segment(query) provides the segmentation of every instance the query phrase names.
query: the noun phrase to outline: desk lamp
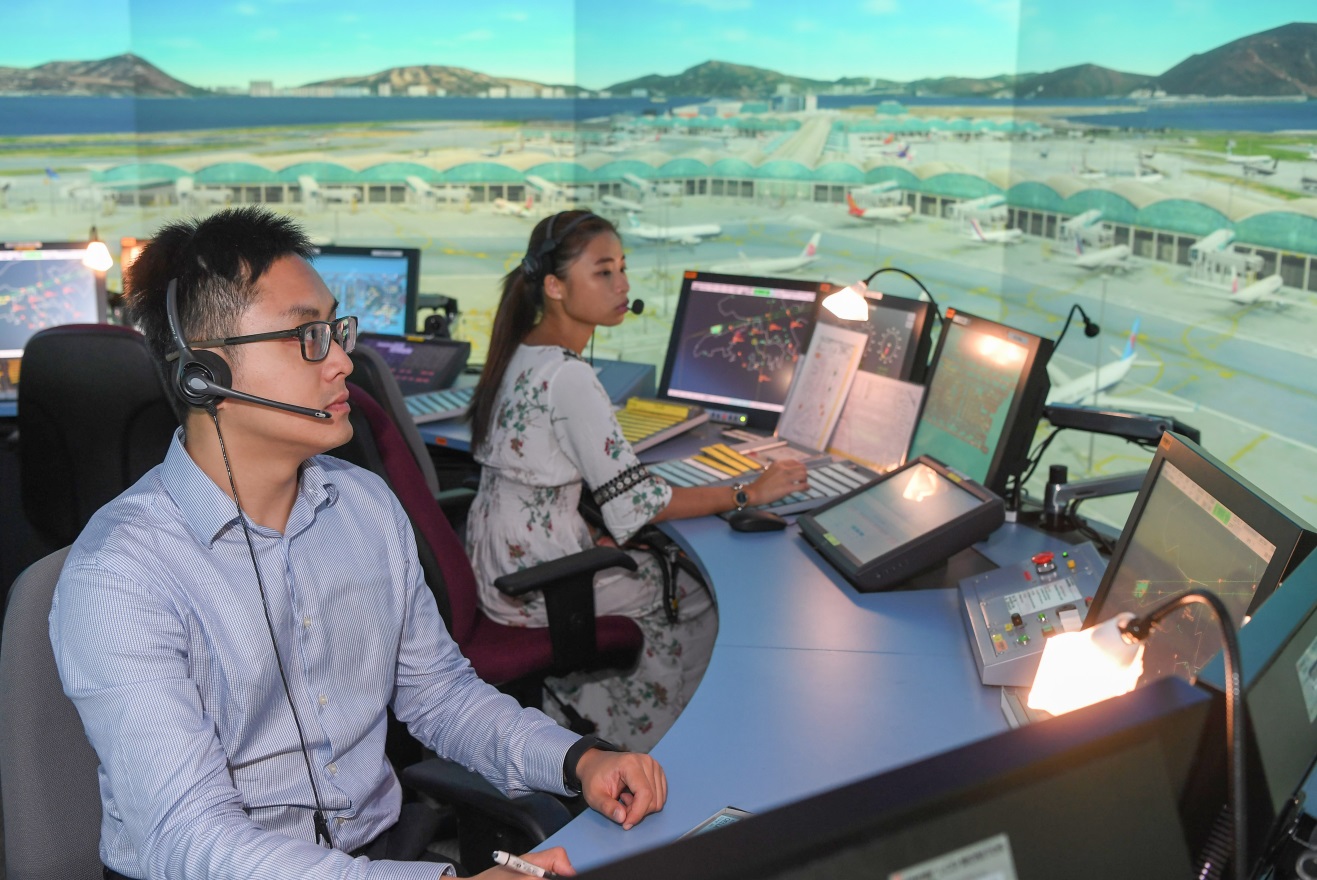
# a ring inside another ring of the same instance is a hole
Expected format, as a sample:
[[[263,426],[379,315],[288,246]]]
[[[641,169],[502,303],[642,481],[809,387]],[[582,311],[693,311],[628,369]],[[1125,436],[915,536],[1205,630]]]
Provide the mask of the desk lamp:
[[[113,259],[107,246],[99,237],[96,227],[92,226],[90,231],[89,242],[82,263],[88,268],[100,273],[106,273],[113,265]]]
[[[821,305],[841,320],[868,320],[869,314],[866,298],[869,294],[868,283],[879,274],[886,272],[896,272],[908,278],[916,284],[932,305],[933,311],[940,323],[944,320],[937,304],[930,292],[914,275],[903,269],[888,266],[877,269],[867,277],[827,296]],[[882,298],[881,292],[874,291],[876,298]]]
[[[1152,633],[1155,625],[1175,611],[1194,602],[1210,606],[1222,630],[1224,667],[1226,675],[1225,700],[1227,765],[1227,799],[1231,808],[1235,876],[1241,880],[1247,877],[1245,845],[1245,784],[1243,772],[1243,723],[1238,639],[1227,609],[1215,594],[1195,587],[1164,601],[1139,617],[1126,611],[1085,630],[1057,635],[1047,641],[1028,701],[1028,707],[1059,715],[1133,690],[1142,672],[1143,643]]]

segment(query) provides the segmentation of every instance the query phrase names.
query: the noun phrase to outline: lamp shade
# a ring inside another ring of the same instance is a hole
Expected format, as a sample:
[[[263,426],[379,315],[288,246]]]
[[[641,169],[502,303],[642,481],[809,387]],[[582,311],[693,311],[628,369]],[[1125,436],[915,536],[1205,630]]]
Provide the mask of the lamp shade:
[[[82,263],[94,271],[103,273],[109,270],[113,264],[113,259],[107,246],[102,240],[92,240],[87,247]]]
[[[1088,629],[1054,636],[1047,641],[1028,700],[1028,707],[1059,715],[1128,692],[1134,688],[1143,671],[1143,643],[1131,644],[1125,640],[1121,625],[1135,618],[1127,611]]]
[[[855,321],[867,320],[869,316],[869,307],[865,296],[868,291],[866,283],[862,281],[858,281],[853,284],[829,295],[822,302],[823,307],[840,319]]]

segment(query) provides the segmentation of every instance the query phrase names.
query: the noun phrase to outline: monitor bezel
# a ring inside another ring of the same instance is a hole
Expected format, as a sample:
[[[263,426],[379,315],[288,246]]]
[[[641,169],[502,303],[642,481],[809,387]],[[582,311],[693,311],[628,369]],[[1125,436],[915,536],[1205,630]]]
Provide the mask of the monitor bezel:
[[[948,308],[928,373],[925,392],[910,443],[909,456],[916,456],[914,444],[933,390],[942,356],[952,332],[950,325],[969,328],[976,332],[986,332],[1000,339],[1025,346],[1027,353],[1003,427],[1002,433],[981,484],[1004,498],[1008,497],[1007,483],[1011,475],[1020,473],[1027,462],[1029,449],[1036,432],[1050,388],[1050,378],[1046,369],[1053,350],[1052,339],[953,308]]]
[[[929,373],[929,354],[932,347],[932,304],[926,301],[871,290],[864,294],[870,309],[883,308],[915,314],[915,324],[912,331],[912,344],[907,354],[907,364],[903,365],[902,374],[890,377],[922,385]],[[835,317],[828,322],[844,329],[854,329],[858,323]],[[816,301],[813,320],[816,327],[824,310],[822,295]]]
[[[1201,447],[1184,437],[1169,431],[1163,434],[1109,561],[1084,621],[1084,629],[1093,626],[1112,615],[1103,616],[1102,609],[1113,587],[1117,572],[1141,520],[1163,466],[1169,462],[1277,547],[1272,559],[1263,573],[1246,613],[1251,616],[1311,549],[1312,531],[1309,525]],[[1241,621],[1231,621],[1237,628]]]
[[[912,543],[935,548],[941,545],[945,536],[980,517],[989,516],[993,509],[1003,511],[1002,499],[975,481],[929,456],[918,456],[856,489],[800,515],[797,520],[801,533],[812,546],[851,583],[861,590],[887,589],[884,585],[874,586],[870,581],[874,575],[903,553],[909,553]],[[835,544],[827,537],[828,533],[817,520],[818,515],[900,477],[907,469],[924,464],[945,480],[960,488],[979,501],[976,506],[931,530],[872,559],[856,564],[843,550],[840,544]],[[917,566],[924,564],[916,557],[909,570],[898,579],[890,582],[892,587],[926,570]],[[943,559],[949,554],[938,552]],[[1004,512],[996,520],[999,525]]]
[[[807,315],[809,326],[802,340],[799,355],[803,356],[813,335],[817,308],[823,297],[840,288],[830,282],[706,272],[688,269],[684,274],[674,314],[657,394],[658,398],[686,404],[697,403],[707,409],[736,414],[744,426],[772,432],[775,428],[782,413],[728,403],[708,403],[686,397],[672,396],[669,392],[672,375],[675,365],[675,350],[681,337],[680,331],[689,306],[691,285],[696,280],[794,290],[814,294],[814,301]]]
[[[419,295],[421,252],[419,248],[409,247],[342,245],[323,245],[314,247],[314,256],[311,262],[314,268],[314,259],[323,256],[335,256],[393,258],[403,257],[406,262],[406,286],[404,308],[404,332],[400,334],[380,334],[384,335],[410,335],[416,332],[417,315]]]
[[[372,332],[360,332],[357,343],[370,345],[371,340],[379,340],[405,342],[414,345],[426,345],[450,349],[458,353],[445,366],[444,372],[436,375],[436,383],[439,390],[451,388],[466,367],[470,355],[471,345],[469,341],[446,338],[437,338],[416,334],[388,334]]]
[[[40,241],[16,242],[0,242],[0,251],[20,252],[33,251],[46,252],[64,250],[81,250],[85,252],[91,241],[58,241],[54,242]],[[106,280],[107,273],[87,268],[95,280],[95,321],[82,322],[103,324],[108,322],[108,298]],[[22,355],[21,351],[17,357],[21,360]],[[51,325],[55,326],[69,326],[67,325]],[[4,359],[13,359],[11,356]]]

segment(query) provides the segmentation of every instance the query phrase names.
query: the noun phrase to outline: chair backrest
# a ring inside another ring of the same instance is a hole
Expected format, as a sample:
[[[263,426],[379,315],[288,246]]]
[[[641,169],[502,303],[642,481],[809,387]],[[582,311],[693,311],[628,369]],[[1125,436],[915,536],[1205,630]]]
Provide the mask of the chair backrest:
[[[438,494],[440,487],[433,461],[416,425],[407,410],[401,390],[387,363],[379,352],[367,345],[359,345],[350,355],[353,365],[352,382],[361,388],[391,417],[416,460],[424,479],[432,494]]]
[[[350,381],[348,386],[355,443],[365,456],[365,462],[355,462],[381,476],[388,482],[411,521],[417,536],[418,553],[429,584],[454,640],[461,646],[474,631],[481,611],[478,604],[477,583],[464,547],[424,480],[416,459],[395,423],[378,403],[361,387]]]
[[[82,722],[72,702],[63,693],[49,637],[48,619],[54,589],[68,551],[67,547],[33,564],[17,579],[9,595],[0,642],[0,791],[3,799],[6,880],[101,880],[102,868],[98,851],[102,813],[97,774],[98,759],[86,738]]]
[[[164,458],[179,421],[153,363],[143,335],[130,328],[103,324],[54,326],[36,333],[25,346],[18,397],[20,480],[24,514],[34,529],[58,546],[72,543],[95,511],[126,489]]]

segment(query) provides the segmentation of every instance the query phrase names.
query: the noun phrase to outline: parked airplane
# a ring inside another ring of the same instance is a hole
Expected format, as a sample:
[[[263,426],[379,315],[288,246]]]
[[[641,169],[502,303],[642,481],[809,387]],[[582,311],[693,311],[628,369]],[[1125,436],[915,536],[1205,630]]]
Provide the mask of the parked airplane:
[[[680,184],[659,182],[647,180],[632,173],[624,173],[622,177],[624,181],[642,193],[660,196],[677,196],[682,194],[682,188]]]
[[[408,185],[418,196],[422,202],[469,202],[473,196],[470,187],[434,187],[416,175],[407,175],[404,180]]]
[[[971,218],[969,222],[971,227],[970,238],[981,243],[1017,244],[1022,238],[1024,231],[1014,228],[1007,228],[984,231],[977,219]]]
[[[1275,274],[1249,284],[1240,288],[1238,276],[1234,278],[1229,298],[1231,302],[1243,305],[1252,305],[1260,302],[1283,303],[1287,301],[1277,293],[1284,282],[1280,274]]]
[[[908,205],[902,204],[886,205],[863,208],[857,204],[852,194],[848,192],[846,196],[849,215],[855,217],[866,220],[903,222],[913,213],[913,209]]]
[[[231,203],[233,196],[233,191],[229,188],[209,188],[201,189],[196,187],[194,178],[190,176],[183,176],[176,179],[174,183],[176,197],[180,205],[192,205],[203,204],[226,205]]]
[[[557,184],[536,175],[527,175],[526,182],[537,189],[549,200],[578,201],[588,196],[582,188]]]
[[[821,233],[815,233],[799,254],[794,256],[774,258],[749,258],[742,252],[737,261],[717,264],[710,267],[708,271],[735,274],[746,274],[763,273],[767,274],[792,272],[816,261],[819,243],[821,239]]]
[[[1226,158],[1228,162],[1242,166],[1242,172],[1247,173],[1274,174],[1278,165],[1278,160],[1272,156],[1264,154],[1248,155],[1241,155],[1233,154],[1233,144],[1227,146]]]
[[[304,202],[318,202],[322,207],[330,203],[348,204],[354,207],[361,199],[361,190],[355,187],[333,186],[321,186],[311,175],[298,175],[298,182]]]
[[[632,213],[640,213],[644,211],[644,207],[640,202],[609,194],[600,197],[600,201],[604,206]]]
[[[1102,218],[1102,213],[1101,209],[1089,209],[1079,214],[1062,221],[1060,225],[1060,237],[1065,238],[1075,237],[1079,230],[1090,226]]]
[[[877,195],[890,192],[897,189],[899,186],[898,182],[894,180],[888,180],[852,189],[849,193],[857,195]]]
[[[1134,366],[1157,366],[1153,363],[1138,361],[1134,352],[1140,322],[1136,319],[1123,351],[1119,352],[1117,360],[1104,364],[1082,376],[1070,378],[1052,360],[1047,368],[1054,382],[1046,400],[1048,404],[1110,405],[1114,402],[1126,407],[1134,403],[1129,399],[1110,400],[1104,393],[1122,381]],[[1165,404],[1152,404],[1156,408],[1166,409]]]
[[[1006,204],[1003,196],[994,194],[951,204],[948,210],[948,215],[954,219],[966,219],[980,212],[988,211]]]
[[[662,226],[640,223],[633,214],[628,214],[628,233],[643,240],[656,242],[665,241],[691,245],[698,244],[702,238],[721,235],[722,230],[718,224],[698,224],[678,226]]]
[[[527,195],[524,204],[510,201],[503,198],[495,198],[492,202],[494,212],[497,213],[523,217],[530,216],[533,206],[533,195]]]
[[[1074,261],[1074,265],[1090,270],[1101,269],[1115,269],[1124,271],[1130,268],[1129,261],[1131,254],[1131,248],[1127,245],[1122,244],[1084,253],[1082,238],[1076,238],[1076,247],[1077,255]]]

